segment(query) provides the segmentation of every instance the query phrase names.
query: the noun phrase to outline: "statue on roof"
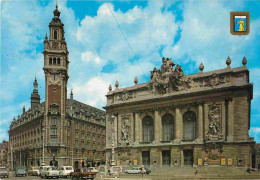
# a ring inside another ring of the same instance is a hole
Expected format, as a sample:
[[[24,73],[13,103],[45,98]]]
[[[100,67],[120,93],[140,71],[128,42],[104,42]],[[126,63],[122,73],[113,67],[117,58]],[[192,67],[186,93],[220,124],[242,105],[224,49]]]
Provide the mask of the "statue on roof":
[[[171,61],[173,60],[170,58],[162,58],[162,62],[161,69],[162,70],[155,68],[151,72],[150,81],[148,84],[148,88],[151,93],[156,94],[162,94],[169,93],[174,91],[178,91],[188,89],[194,86],[194,83],[192,79],[184,75],[183,71],[181,66],[177,65],[174,69],[175,63]]]

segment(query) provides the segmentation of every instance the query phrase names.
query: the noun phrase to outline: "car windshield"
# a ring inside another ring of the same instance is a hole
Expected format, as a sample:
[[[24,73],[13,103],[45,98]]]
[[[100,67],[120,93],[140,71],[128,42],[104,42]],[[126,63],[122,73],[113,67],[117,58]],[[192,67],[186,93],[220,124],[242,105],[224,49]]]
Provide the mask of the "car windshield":
[[[72,167],[66,167],[66,170],[72,170]]]
[[[55,167],[52,167],[48,168],[48,170],[57,170],[57,168]]]
[[[84,168],[80,170],[82,171],[80,172],[91,172],[89,168]]]

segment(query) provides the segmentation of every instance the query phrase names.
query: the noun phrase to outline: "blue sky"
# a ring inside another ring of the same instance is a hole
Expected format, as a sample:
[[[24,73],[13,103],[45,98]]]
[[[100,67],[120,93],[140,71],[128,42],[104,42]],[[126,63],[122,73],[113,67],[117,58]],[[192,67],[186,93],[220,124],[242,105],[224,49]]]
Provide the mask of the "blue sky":
[[[241,67],[242,58],[246,56],[250,73],[250,81],[254,83],[254,97],[252,101],[250,137],[252,135],[259,144],[260,140],[260,113],[258,109],[260,96],[260,63],[259,59],[260,49],[260,11],[260,1],[158,1],[81,1],[71,1],[59,0],[59,9],[61,13],[61,19],[65,25],[65,36],[68,46],[70,60],[68,89],[74,88],[74,98],[83,102],[100,108],[106,104],[106,95],[109,84],[113,85],[117,79],[121,87],[133,85],[134,77],[138,76],[140,84],[149,80],[150,71],[155,66],[159,67],[162,57],[172,57],[173,61],[181,65],[185,73],[189,74],[198,72],[200,63],[203,62],[206,71],[225,68],[227,55],[231,57],[232,62],[231,67]],[[0,141],[9,137],[7,131],[14,116],[22,113],[22,108],[24,104],[27,110],[30,106],[30,96],[32,92],[34,76],[36,75],[39,83],[39,91],[43,102],[44,98],[44,74],[42,69],[43,65],[43,42],[46,32],[49,33],[48,24],[52,19],[56,1],[25,1],[1,1],[1,76],[0,81],[1,85],[0,98]],[[250,34],[246,36],[231,36],[230,31],[230,11],[250,11]],[[110,8],[117,20],[131,48],[127,44],[109,9]]]

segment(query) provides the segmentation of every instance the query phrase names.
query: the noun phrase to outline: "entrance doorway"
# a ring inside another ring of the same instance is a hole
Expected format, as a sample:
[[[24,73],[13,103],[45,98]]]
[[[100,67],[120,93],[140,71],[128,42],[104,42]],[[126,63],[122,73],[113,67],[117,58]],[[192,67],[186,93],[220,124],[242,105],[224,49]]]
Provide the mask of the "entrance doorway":
[[[79,168],[79,163],[80,162],[76,161],[74,163],[74,168],[77,169]]]
[[[185,150],[183,151],[184,157],[184,165],[192,166],[193,164],[193,150]]]
[[[142,154],[142,161],[143,165],[148,166],[150,165],[150,151],[143,151]]]
[[[164,166],[170,166],[170,161],[171,157],[169,149],[168,151],[162,151],[162,157],[163,163],[162,161],[163,165]]]

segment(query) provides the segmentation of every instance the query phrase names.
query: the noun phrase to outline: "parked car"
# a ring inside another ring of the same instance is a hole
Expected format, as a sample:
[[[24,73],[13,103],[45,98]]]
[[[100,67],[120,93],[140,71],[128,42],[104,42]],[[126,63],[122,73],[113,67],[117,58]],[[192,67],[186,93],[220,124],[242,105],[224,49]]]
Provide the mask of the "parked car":
[[[24,167],[18,167],[15,171],[15,176],[27,176],[27,169]]]
[[[142,173],[142,167],[133,167],[133,168],[129,170],[125,170],[125,173],[130,174],[138,174]],[[144,168],[144,173],[146,174],[150,174],[151,172],[148,168]]]
[[[83,169],[78,169],[74,172],[71,173],[71,178],[72,180],[76,178],[77,180],[86,179],[91,179],[93,180],[95,177],[96,172],[95,174],[95,172],[91,172],[91,169],[87,168],[81,168]]]
[[[72,166],[61,166],[59,169],[59,176],[62,177],[66,177],[70,176],[71,172],[74,172],[74,170]]]
[[[40,166],[40,170],[39,168],[40,172],[40,177],[43,170],[44,171],[45,171],[50,167],[52,166]]]
[[[35,176],[39,176],[40,174],[40,167],[36,166],[35,167],[31,167],[31,169],[27,171],[27,174],[30,175]]]
[[[9,175],[7,168],[3,167],[0,167],[0,177],[7,177],[8,179]]]
[[[56,177],[54,178],[59,178],[59,172],[57,168],[53,166],[51,167],[44,167],[42,171],[41,172],[41,178],[47,178],[52,177],[50,178]]]
[[[92,172],[98,173],[99,171],[94,167],[89,167],[89,168],[91,171]]]

